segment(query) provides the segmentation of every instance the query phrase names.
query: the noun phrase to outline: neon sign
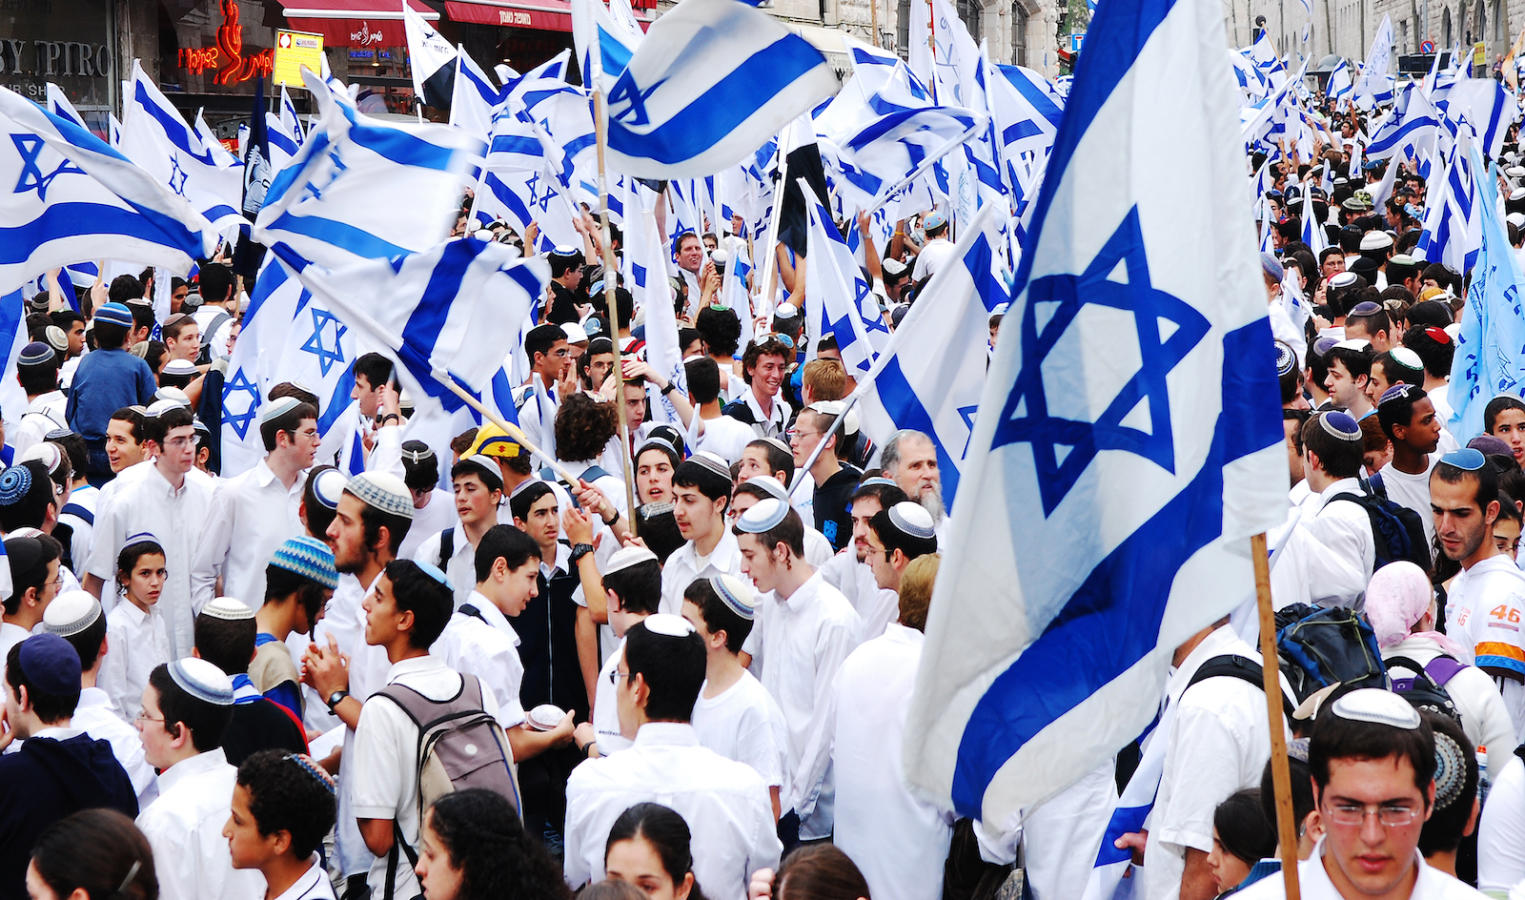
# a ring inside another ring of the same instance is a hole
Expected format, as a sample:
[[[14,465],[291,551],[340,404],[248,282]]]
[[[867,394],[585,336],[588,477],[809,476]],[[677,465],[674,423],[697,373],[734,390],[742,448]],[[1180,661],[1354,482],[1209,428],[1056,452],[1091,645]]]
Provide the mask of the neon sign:
[[[236,0],[219,0],[224,19],[217,32],[217,47],[181,48],[178,52],[178,66],[196,75],[215,68],[214,83],[224,85],[243,83],[254,76],[268,77],[273,67],[273,49],[263,49],[245,57],[242,36],[242,27],[239,23],[240,11]]]

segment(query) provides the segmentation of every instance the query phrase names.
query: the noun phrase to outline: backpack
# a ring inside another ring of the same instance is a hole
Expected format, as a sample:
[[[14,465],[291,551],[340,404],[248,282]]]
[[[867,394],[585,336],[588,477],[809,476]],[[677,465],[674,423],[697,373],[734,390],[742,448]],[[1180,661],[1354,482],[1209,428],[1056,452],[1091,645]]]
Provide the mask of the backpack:
[[[1392,562],[1403,560],[1412,562],[1428,573],[1433,563],[1421,520],[1417,513],[1388,499],[1371,494],[1344,493],[1334,497],[1330,502],[1343,500],[1355,503],[1366,511],[1372,531],[1375,553],[1374,571]]]
[[[1337,681],[1345,686],[1386,688],[1387,682],[1386,669],[1372,628],[1359,613],[1347,608],[1321,608],[1280,629],[1277,635],[1278,654],[1284,671],[1299,702]]]
[[[1258,663],[1246,657],[1235,654],[1225,654],[1208,659],[1197,669],[1187,686],[1186,690],[1202,681],[1215,677],[1233,677],[1251,684],[1259,690],[1264,691],[1264,678],[1263,667]],[[1290,726],[1294,707],[1290,699],[1283,693],[1281,697],[1284,715]]]
[[[418,809],[421,817],[432,802],[445,794],[469,788],[485,788],[505,796],[523,814],[516,769],[506,733],[483,707],[483,694],[477,677],[462,673],[462,689],[452,698],[437,702],[402,684],[390,684],[377,693],[395,703],[419,730],[416,751]],[[416,865],[417,853],[404,839],[399,825],[394,821],[394,841],[387,863],[385,897],[393,898],[399,850],[407,856],[409,865]]]
[[[1402,696],[1418,709],[1429,709],[1443,713],[1459,721],[1460,714],[1444,685],[1465,666],[1448,655],[1443,654],[1436,657],[1427,665],[1422,666],[1410,658],[1395,656],[1386,660],[1386,664],[1390,669],[1395,666],[1414,672],[1415,676],[1392,676],[1390,690]]]
[[[447,571],[448,563],[453,555],[454,545],[454,537],[455,527],[451,526],[442,530],[440,541],[438,557],[436,565],[442,572]]]

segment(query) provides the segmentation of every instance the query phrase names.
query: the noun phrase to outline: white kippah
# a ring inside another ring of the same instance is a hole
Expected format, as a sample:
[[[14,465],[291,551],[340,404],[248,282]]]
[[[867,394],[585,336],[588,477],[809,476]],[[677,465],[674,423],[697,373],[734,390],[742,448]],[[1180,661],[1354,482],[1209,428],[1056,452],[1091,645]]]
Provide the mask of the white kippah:
[[[903,501],[892,506],[889,511],[889,519],[899,531],[910,536],[925,539],[936,538],[935,525],[930,513],[919,504],[911,501]]]
[[[205,702],[220,706],[233,706],[234,695],[231,679],[215,665],[202,659],[191,657],[173,661],[168,664],[168,673],[176,684],[192,696]]]
[[[778,500],[788,502],[788,491],[783,484],[771,475],[759,475],[748,479],[745,484],[754,485]]]
[[[1347,720],[1383,725],[1410,730],[1420,728],[1421,719],[1417,709],[1404,698],[1390,691],[1376,688],[1365,688],[1351,691],[1334,702],[1329,711],[1334,715]]]
[[[102,609],[97,599],[85,590],[72,590],[60,594],[45,608],[43,621],[46,631],[66,638],[84,631],[102,616]]]
[[[647,561],[658,562],[658,557],[649,549],[639,546],[626,546],[615,552],[609,559],[601,573],[605,576],[631,568]]]
[[[216,598],[205,605],[199,613],[208,617],[226,621],[240,621],[251,620],[255,618],[255,611],[238,599],[224,596]]]
[[[296,408],[302,401],[293,396],[287,396],[267,403],[261,410],[259,414],[259,423],[263,424],[286,414]]]
[[[658,613],[647,617],[642,621],[646,628],[651,633],[665,636],[681,638],[696,633],[693,625],[681,616],[668,613]]]
[[[778,499],[769,497],[761,500],[743,513],[738,519],[735,527],[742,532],[752,534],[760,534],[770,531],[784,521],[790,509],[789,505]]]
[[[411,494],[403,480],[394,474],[387,472],[374,472],[366,471],[350,479],[344,489],[365,503],[381,512],[409,519],[413,518],[415,511],[412,503]]]

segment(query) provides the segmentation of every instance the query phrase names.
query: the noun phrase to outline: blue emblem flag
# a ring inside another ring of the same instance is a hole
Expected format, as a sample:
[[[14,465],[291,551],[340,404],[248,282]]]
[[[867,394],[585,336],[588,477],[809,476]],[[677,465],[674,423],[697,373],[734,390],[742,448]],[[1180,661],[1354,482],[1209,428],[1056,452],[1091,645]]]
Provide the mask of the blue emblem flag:
[[[688,0],[656,20],[608,95],[608,147],[610,168],[623,174],[654,180],[709,176],[748,157],[786,124],[836,92],[840,82],[821,51],[768,14],[735,0]]]
[[[979,404],[942,571],[931,606],[925,648],[905,735],[906,778],[926,799],[1005,831],[1020,823],[1020,814],[1079,780],[1144,731],[1159,707],[1173,651],[1186,638],[1242,603],[1254,591],[1249,537],[1284,521],[1287,477],[1272,340],[1252,223],[1243,211],[1244,162],[1236,90],[1223,69],[1224,25],[1217,0],[1145,0],[1102,4],[1088,37],[1032,217],[1007,316]],[[1081,896],[1083,883],[1058,895]],[[1212,264],[1179,265],[1187,257]]]

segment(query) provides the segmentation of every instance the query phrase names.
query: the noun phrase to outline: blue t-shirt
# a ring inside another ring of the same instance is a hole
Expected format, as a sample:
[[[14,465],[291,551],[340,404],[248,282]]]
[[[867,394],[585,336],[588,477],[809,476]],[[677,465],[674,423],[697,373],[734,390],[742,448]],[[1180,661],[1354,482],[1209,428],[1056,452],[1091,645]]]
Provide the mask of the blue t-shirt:
[[[66,419],[70,428],[88,441],[103,441],[109,420],[116,411],[129,406],[150,404],[157,388],[153,372],[145,361],[122,349],[100,349],[85,355],[80,361],[68,392]]]

